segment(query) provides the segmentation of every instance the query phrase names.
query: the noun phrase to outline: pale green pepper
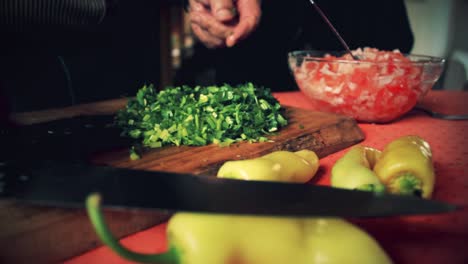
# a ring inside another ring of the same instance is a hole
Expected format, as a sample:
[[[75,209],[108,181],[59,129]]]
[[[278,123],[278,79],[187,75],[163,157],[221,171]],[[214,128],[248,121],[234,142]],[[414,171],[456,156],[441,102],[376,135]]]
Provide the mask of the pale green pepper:
[[[190,213],[176,213],[169,221],[167,228],[167,236],[169,244],[169,248],[167,252],[159,254],[145,254],[133,252],[121,245],[112,235],[105,223],[100,207],[100,197],[96,193],[88,197],[86,205],[92,223],[100,239],[116,253],[129,260],[146,263],[183,264],[221,264],[225,263],[248,264],[279,264],[292,263],[297,264],[372,263],[386,264],[392,262],[388,256],[375,239],[356,226],[342,219],[328,218],[300,218],[212,214]]]
[[[336,162],[332,168],[331,175],[331,186],[338,188],[352,189],[370,191],[379,194],[385,193],[385,187],[373,170],[374,167],[381,154],[379,150],[370,147],[359,145],[355,145],[339,159]]]
[[[406,195],[413,195],[420,196],[424,198],[431,198],[435,183],[435,173],[432,158],[432,152],[430,146],[427,141],[416,135],[409,135],[397,138],[385,146],[381,156],[374,168],[375,173],[386,186],[390,193]]]
[[[301,150],[296,152],[284,151],[275,151],[257,158],[242,160],[228,161],[223,164],[218,171],[217,177],[222,178],[230,178],[244,180],[275,181],[284,182],[292,182],[303,183],[307,182],[313,178],[317,171],[319,166],[319,159],[315,152],[310,150]]]

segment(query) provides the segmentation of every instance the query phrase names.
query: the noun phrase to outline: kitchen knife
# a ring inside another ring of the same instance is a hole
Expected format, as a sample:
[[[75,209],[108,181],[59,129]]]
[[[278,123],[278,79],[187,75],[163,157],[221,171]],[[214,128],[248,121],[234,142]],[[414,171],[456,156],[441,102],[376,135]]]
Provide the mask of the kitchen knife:
[[[0,127],[0,161],[7,159],[16,159],[21,160],[48,157],[52,159],[84,159],[88,158],[90,154],[102,151],[109,151],[120,148],[129,148],[132,144],[132,139],[121,136],[121,129],[114,125],[114,115],[84,115],[69,118],[28,125],[21,125],[6,127]]]
[[[103,197],[103,206],[116,209],[146,209],[233,214],[243,214],[293,216],[365,217],[377,217],[441,213],[453,211],[458,208],[453,205],[438,201],[406,196],[388,195],[376,195],[369,192],[349,190],[306,184],[252,181],[225,179],[200,175],[192,175],[157,171],[137,170],[94,165],[78,161],[46,160],[19,164],[9,163],[0,165],[0,172],[3,176],[0,180],[0,194],[5,199],[13,199],[32,204],[65,207],[82,207],[87,195],[98,191]]]

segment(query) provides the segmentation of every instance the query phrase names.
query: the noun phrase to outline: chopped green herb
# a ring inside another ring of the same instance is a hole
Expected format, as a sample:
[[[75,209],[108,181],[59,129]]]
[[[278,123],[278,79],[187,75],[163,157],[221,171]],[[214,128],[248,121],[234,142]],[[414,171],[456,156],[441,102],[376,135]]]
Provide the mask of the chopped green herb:
[[[135,148],[136,147],[131,147],[130,152],[130,159],[132,160],[136,160],[140,159],[140,155],[137,152]]]
[[[269,141],[267,136],[278,131],[289,123],[283,114],[283,109],[269,89],[255,86],[251,83],[235,86],[228,85],[203,87],[199,86],[193,87],[185,86],[169,87],[160,91],[155,90],[153,85],[144,86],[137,92],[136,97],[129,100],[126,107],[117,112],[116,123],[122,130],[123,135],[133,138],[146,147],[154,148],[169,145],[186,145],[199,146],[213,143],[222,146],[226,146],[238,141],[261,142]]]

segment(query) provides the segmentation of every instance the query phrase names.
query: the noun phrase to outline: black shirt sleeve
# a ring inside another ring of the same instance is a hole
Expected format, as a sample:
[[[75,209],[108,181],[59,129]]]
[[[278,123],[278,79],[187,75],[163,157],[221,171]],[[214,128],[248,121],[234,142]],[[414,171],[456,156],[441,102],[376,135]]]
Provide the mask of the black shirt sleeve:
[[[81,26],[91,24],[97,24],[102,21],[106,13],[106,8],[107,4],[106,0],[18,0],[2,0],[0,3],[0,25],[6,30],[16,31],[27,30],[33,25],[41,25],[50,27],[57,26]]]
[[[31,111],[54,107],[63,107],[69,105],[134,95],[138,88],[147,83],[158,84],[160,67],[159,62],[159,7],[160,1],[150,0],[0,0],[0,13],[2,13],[0,20],[0,87],[9,103],[12,112]]]

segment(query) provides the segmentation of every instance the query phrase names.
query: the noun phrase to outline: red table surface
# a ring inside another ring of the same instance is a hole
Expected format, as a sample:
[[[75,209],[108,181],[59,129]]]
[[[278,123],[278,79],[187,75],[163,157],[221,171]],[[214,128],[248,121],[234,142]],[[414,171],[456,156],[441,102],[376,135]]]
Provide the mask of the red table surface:
[[[468,125],[468,121],[451,121],[432,118],[421,112],[412,111],[400,119],[388,124],[359,124],[365,135],[365,139],[361,144],[381,149],[388,142],[400,136],[411,134],[416,134],[427,140],[432,148],[437,179],[433,199],[440,200],[464,206],[466,208],[452,213],[426,216],[397,217],[373,219],[350,220],[374,237],[396,263],[468,263],[468,206]],[[167,246],[165,230],[167,222],[121,239],[122,244],[133,250],[141,252],[163,252]],[[424,100],[424,105],[428,106],[437,111],[449,113],[468,113],[468,92],[450,91],[431,91]],[[106,247],[100,247],[81,255],[68,260],[65,264],[120,263],[132,263],[121,258]],[[317,184],[329,185],[331,167],[335,161],[347,151],[343,150],[321,159],[321,168],[316,176],[318,179]],[[311,109],[307,99],[299,92],[274,93],[281,104]]]

